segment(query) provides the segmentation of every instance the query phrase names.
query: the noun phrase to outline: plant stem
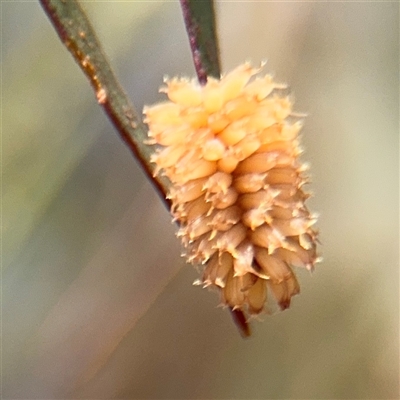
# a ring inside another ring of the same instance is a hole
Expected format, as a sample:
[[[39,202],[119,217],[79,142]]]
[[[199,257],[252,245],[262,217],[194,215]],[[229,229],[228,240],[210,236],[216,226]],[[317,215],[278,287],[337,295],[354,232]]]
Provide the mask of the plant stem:
[[[181,6],[188,35],[194,64],[198,79],[201,85],[205,85],[209,76],[219,79],[221,74],[218,40],[216,29],[214,5],[213,0],[180,0]],[[238,309],[235,310],[230,307],[231,316],[243,338],[249,337],[251,333],[250,327],[243,312]]]
[[[147,131],[136,111],[117,80],[102,50],[101,46],[85,13],[76,0],[61,1],[57,0],[39,0],[42,6],[60,38],[89,80],[94,90],[98,102],[102,107],[116,129],[118,134],[138,161],[160,196],[169,209],[170,203],[166,196],[170,182],[165,177],[153,177],[154,166],[150,161],[150,157],[153,152],[152,147],[144,143],[147,137]]]
[[[214,4],[213,0],[180,0],[182,10],[191,48],[195,68],[200,84],[203,85],[207,82],[207,77],[211,76],[219,79],[221,73],[220,66],[218,42],[216,31]]]

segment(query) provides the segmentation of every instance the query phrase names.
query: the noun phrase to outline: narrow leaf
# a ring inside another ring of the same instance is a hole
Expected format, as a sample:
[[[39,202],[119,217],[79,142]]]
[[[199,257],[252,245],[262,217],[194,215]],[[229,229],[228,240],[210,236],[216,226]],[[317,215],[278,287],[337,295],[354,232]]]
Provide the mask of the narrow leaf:
[[[139,162],[150,180],[155,186],[161,198],[169,207],[169,202],[166,197],[168,182],[164,177],[153,177],[154,167],[150,162],[150,156],[153,151],[151,147],[144,143],[147,137],[146,130],[132,104],[118,82],[114,74],[89,21],[85,13],[76,0],[61,1],[57,0],[40,0],[41,4],[48,16],[60,38],[89,80],[94,90],[98,102],[102,107],[115,127],[119,135]]]

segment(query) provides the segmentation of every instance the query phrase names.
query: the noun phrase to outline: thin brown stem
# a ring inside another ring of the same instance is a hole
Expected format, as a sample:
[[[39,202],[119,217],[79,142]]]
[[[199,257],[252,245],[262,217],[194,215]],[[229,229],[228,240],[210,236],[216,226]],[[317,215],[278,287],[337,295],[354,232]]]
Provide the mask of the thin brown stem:
[[[217,38],[215,18],[214,4],[213,0],[205,0],[201,1],[195,0],[180,0],[181,6],[190,44],[194,65],[200,84],[203,85],[207,82],[208,75],[219,79],[221,73],[220,66],[218,42]]]

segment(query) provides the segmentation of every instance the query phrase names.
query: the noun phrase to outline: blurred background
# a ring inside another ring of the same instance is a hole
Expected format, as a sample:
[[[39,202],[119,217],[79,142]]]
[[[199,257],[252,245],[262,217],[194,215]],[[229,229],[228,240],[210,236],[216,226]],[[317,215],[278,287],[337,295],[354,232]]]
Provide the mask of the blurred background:
[[[2,2],[2,134],[3,174],[2,387],[4,399],[123,399],[399,399],[399,63],[399,5],[395,2],[216,2],[223,69],[228,71],[248,59],[255,64],[268,59],[266,68],[280,81],[289,83],[296,97],[296,110],[309,113],[303,133],[304,159],[310,162],[315,197],[308,204],[321,215],[319,223],[324,260],[312,275],[300,272],[302,291],[288,311],[253,322],[253,337],[243,341],[226,310],[217,309],[218,295],[191,285],[199,274],[179,256],[181,250],[169,214],[103,113],[86,79],[58,38],[38,2]],[[139,113],[144,105],[163,99],[158,90],[164,75],[195,75],[178,1],[85,2],[83,3],[116,73]]]

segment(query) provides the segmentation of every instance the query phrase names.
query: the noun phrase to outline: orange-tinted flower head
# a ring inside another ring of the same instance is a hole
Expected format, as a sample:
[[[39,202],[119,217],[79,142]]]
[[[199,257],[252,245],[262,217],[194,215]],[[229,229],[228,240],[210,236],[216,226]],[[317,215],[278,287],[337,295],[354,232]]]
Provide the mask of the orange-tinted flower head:
[[[171,212],[180,225],[178,234],[185,247],[188,261],[205,266],[200,281],[204,286],[216,287],[220,291],[222,303],[249,316],[259,314],[266,309],[269,299],[274,298],[281,309],[289,307],[292,296],[300,292],[294,268],[305,268],[311,271],[318,258],[316,252],[316,231],[312,228],[316,220],[304,204],[309,195],[302,187],[308,182],[305,165],[299,160],[300,151],[298,135],[303,123],[292,116],[292,99],[285,92],[285,85],[275,83],[270,75],[254,77],[260,71],[245,63],[219,80],[209,79],[205,86],[183,79],[168,80],[163,90],[170,100],[144,109],[149,128],[149,139],[160,146],[151,159],[157,166],[157,173],[165,174],[172,184],[169,194],[172,204]]]

